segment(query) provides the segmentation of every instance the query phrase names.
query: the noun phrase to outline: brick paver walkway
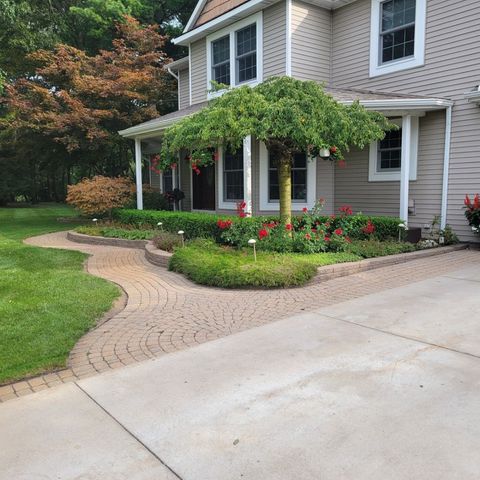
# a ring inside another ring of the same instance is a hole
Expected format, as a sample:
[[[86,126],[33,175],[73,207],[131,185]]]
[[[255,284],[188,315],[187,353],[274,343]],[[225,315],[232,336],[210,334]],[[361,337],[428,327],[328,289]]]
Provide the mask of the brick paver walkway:
[[[250,290],[232,291],[195,285],[180,275],[152,265],[145,260],[143,250],[117,247],[78,244],[68,241],[64,232],[30,238],[27,243],[39,246],[80,250],[90,254],[86,267],[91,274],[113,281],[122,286],[128,297],[126,308],[106,322],[86,334],[72,350],[68,363],[68,369],[0,388],[0,402],[65,382],[81,378],[185,348],[302,312],[316,309],[361,296],[443,274],[473,263],[480,263],[480,252],[464,250],[361,273],[320,283],[313,283],[305,287],[279,290]]]

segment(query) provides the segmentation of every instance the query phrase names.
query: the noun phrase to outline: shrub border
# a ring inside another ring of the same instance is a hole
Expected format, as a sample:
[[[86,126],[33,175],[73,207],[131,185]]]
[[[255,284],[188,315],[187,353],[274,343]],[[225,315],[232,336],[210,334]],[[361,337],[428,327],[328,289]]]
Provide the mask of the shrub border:
[[[470,244],[459,244],[449,246],[432,248],[423,250],[361,260],[356,262],[341,263],[319,267],[317,269],[317,275],[306,284],[321,283],[335,278],[347,276],[362,272],[399,264],[419,259],[453,252],[470,248]],[[97,245],[105,245],[121,247],[144,249],[146,260],[152,264],[164,268],[168,268],[169,261],[173,254],[156,248],[152,241],[140,240],[130,240],[91,236],[70,231],[67,234],[67,238],[73,242]]]

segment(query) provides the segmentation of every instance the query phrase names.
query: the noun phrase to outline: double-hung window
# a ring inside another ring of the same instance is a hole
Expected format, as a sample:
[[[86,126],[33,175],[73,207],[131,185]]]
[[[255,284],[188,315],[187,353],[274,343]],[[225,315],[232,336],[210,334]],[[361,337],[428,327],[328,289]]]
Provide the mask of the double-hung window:
[[[246,84],[255,84],[261,81],[263,73],[262,64],[262,12],[252,16],[207,37],[207,76],[208,90],[210,90],[212,81],[229,86],[236,86]],[[209,96],[214,96],[220,93],[212,91]]]
[[[230,39],[228,35],[216,40],[211,43],[212,57],[212,80],[221,84],[230,85]]]
[[[164,170],[162,174],[162,192],[166,193],[167,192],[173,191],[173,173],[172,169],[167,169],[169,170]]]
[[[398,129],[388,131],[383,140],[371,143],[369,158],[369,181],[375,182],[382,181],[400,181],[402,162],[402,148],[410,148],[410,180],[417,180],[417,162],[419,138],[419,118],[414,116],[411,120],[411,132],[410,145],[406,147],[403,144],[402,118],[392,118],[388,121],[397,125]]]
[[[223,198],[225,202],[236,202],[244,199],[244,169],[243,148],[233,153],[228,149],[225,153],[223,159]]]
[[[424,65],[425,51],[426,9],[426,0],[372,0],[371,37],[370,68],[370,76],[374,76],[391,73]]]
[[[235,32],[236,54],[236,83],[238,84],[256,79],[257,75],[257,58],[256,51],[257,47],[256,34],[256,24],[252,24],[244,28]]]
[[[293,202],[307,202],[307,156],[302,153],[298,153],[293,156],[293,161],[291,171],[291,180],[292,186],[291,190],[292,194],[291,197]],[[273,156],[269,153],[269,201],[278,201],[280,197],[279,194],[279,184],[277,167]]]
[[[381,31],[380,35],[381,47],[381,64],[391,61],[413,56],[415,43],[415,18],[416,0],[389,0],[381,3]]]

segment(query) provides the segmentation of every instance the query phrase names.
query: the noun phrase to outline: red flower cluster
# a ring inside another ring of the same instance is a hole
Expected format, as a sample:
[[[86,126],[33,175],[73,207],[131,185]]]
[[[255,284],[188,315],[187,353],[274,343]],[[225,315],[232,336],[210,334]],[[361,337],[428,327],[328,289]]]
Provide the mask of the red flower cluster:
[[[376,228],[375,227],[375,226],[370,219],[369,219],[366,226],[362,229],[362,232],[365,234],[370,235],[374,233]]]
[[[230,219],[224,220],[219,219],[217,222],[217,226],[222,230],[224,230],[230,228],[232,224],[232,222]]]
[[[351,207],[352,206],[346,205],[339,207],[339,210],[342,214],[346,216],[353,215],[353,211]]]
[[[260,240],[261,240],[268,236],[269,234],[267,230],[265,229],[261,229],[260,231],[259,229],[258,235]]]
[[[237,213],[240,218],[245,218],[247,215],[245,211],[246,206],[247,206],[245,201],[243,201],[237,203]]]
[[[480,209],[480,195],[477,193],[474,197],[473,203],[471,200],[469,196],[470,195],[466,195],[464,202],[466,208],[470,210],[476,210]]]
[[[290,224],[286,224],[285,227],[287,231],[292,231],[293,227],[292,224],[288,223]]]
[[[198,175],[200,175],[200,169],[199,169],[196,161],[192,161],[191,166],[192,166],[192,170]]]
[[[265,228],[267,228],[271,229],[277,227],[277,223],[275,222],[270,222],[268,223],[264,223],[261,225]]]
[[[342,234],[343,236],[343,230],[340,228],[336,228],[338,229],[334,230],[334,234],[337,235],[341,236]]]
[[[160,161],[160,156],[157,154],[155,154],[150,156],[150,170],[158,174],[162,173],[161,172],[161,170],[157,168]]]
[[[311,238],[311,235],[307,233],[306,235],[305,233],[305,239],[307,240],[311,240],[312,236]]]
[[[308,208],[304,207],[302,210],[303,213],[308,213]]]

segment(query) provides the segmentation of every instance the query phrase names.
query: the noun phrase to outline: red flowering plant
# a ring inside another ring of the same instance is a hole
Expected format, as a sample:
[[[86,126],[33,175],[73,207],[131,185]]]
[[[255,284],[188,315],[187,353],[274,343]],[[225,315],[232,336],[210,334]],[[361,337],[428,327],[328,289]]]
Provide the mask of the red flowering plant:
[[[474,233],[480,234],[480,196],[477,192],[474,197],[473,202],[467,194],[464,201],[465,209],[465,215]]]

